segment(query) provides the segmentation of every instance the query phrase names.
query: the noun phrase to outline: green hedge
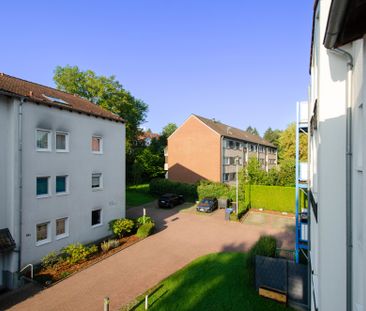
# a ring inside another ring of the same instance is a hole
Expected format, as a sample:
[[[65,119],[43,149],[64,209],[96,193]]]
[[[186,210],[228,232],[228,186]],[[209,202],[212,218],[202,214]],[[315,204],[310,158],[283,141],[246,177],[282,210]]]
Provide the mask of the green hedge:
[[[248,207],[283,212],[295,213],[295,187],[252,185],[247,185],[239,188],[239,214],[245,211]],[[206,197],[214,197],[218,198],[223,197],[236,201],[236,195],[235,186],[230,186],[226,184],[206,181],[201,181],[198,185],[186,184],[172,181],[165,179],[153,179],[150,183],[150,193],[157,195],[161,195],[165,193],[174,193],[184,195],[185,199],[192,201]],[[303,202],[304,195],[300,191],[300,201]]]
[[[251,185],[246,185],[246,196],[245,200],[249,203],[251,208],[262,208],[266,210],[270,210],[282,212],[286,212],[295,213],[295,188],[291,187],[273,186]]]
[[[195,201],[197,198],[197,185],[193,184],[188,184],[176,182],[171,181],[167,179],[154,179],[150,181],[150,191],[152,194],[160,196],[166,193],[173,193],[184,196],[185,200],[190,201]]]
[[[245,210],[248,206],[254,208],[262,208],[266,210],[270,210],[282,212],[286,212],[295,213],[295,188],[291,187],[254,185],[246,185],[244,190],[243,188],[239,189],[239,213]],[[204,181],[198,185],[197,189],[199,200],[206,196],[211,196],[219,198],[224,197],[231,199],[235,202],[236,196],[235,186],[231,186],[224,184]]]

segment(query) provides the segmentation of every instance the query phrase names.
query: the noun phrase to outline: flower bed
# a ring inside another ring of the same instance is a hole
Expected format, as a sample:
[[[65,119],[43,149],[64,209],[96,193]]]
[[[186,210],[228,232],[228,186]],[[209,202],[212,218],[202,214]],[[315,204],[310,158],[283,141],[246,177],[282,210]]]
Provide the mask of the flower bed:
[[[115,233],[115,239],[107,239],[98,245],[85,246],[79,243],[69,245],[61,250],[58,254],[55,251],[50,253],[42,259],[42,263],[39,268],[35,270],[34,280],[45,286],[49,286],[54,284],[59,281],[100,261],[130,246],[146,237],[152,233],[154,228],[154,223],[151,218],[146,216],[146,218],[141,217],[136,220],[118,219],[110,222],[110,230]],[[145,234],[133,234],[142,230]],[[130,227],[131,223],[134,228]],[[145,226],[150,228],[145,229]]]
[[[95,264],[104,259],[134,244],[140,240],[142,240],[135,235],[132,235],[118,239],[121,245],[108,251],[104,252],[99,249],[97,253],[95,253],[85,260],[79,262],[75,264],[71,264],[67,261],[63,261],[50,267],[42,268],[37,272],[35,274],[34,279],[39,282],[45,286],[49,286],[71,275],[76,272],[80,271]]]

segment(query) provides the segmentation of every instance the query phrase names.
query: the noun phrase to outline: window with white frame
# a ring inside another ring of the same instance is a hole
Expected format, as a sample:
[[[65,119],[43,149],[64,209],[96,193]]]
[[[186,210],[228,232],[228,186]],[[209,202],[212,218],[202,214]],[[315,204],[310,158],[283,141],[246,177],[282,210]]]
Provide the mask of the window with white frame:
[[[224,165],[230,165],[230,157],[224,157]]]
[[[56,152],[68,152],[69,150],[69,134],[64,132],[56,132],[55,136],[56,146]]]
[[[37,177],[36,180],[36,193],[37,197],[41,198],[42,197],[46,197],[50,195],[50,186],[49,188],[50,177],[48,176],[43,176],[41,177]]]
[[[36,245],[41,245],[47,243],[51,241],[50,226],[50,222],[44,222],[46,223],[41,223],[36,225]]]
[[[69,234],[69,221],[68,217],[63,218],[57,219],[56,220],[56,239],[60,239],[68,236]]]
[[[100,209],[95,209],[97,210],[93,210],[91,214],[91,225],[93,226],[97,226],[102,224],[102,210]]]
[[[93,154],[94,153],[99,154],[103,153],[103,141],[102,137],[98,136],[92,136],[92,141],[91,146]]]
[[[102,189],[103,186],[102,175],[101,173],[93,173],[92,176],[92,189]]]
[[[68,181],[68,176],[66,175],[62,175],[64,176],[56,176],[56,188],[55,190],[56,194],[67,194],[69,190]]]
[[[51,131],[48,130],[38,129],[36,131],[36,147],[37,151],[51,151]]]

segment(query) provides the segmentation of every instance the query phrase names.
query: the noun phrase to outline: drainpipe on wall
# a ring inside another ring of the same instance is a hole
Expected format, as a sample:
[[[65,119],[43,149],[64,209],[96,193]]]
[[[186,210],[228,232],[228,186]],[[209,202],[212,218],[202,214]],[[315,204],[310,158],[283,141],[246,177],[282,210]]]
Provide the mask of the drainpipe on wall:
[[[352,251],[353,247],[352,228],[352,81],[353,59],[351,54],[341,49],[338,48],[329,50],[348,59],[347,66],[346,96],[346,248],[347,246],[346,255],[346,287],[347,307],[347,311],[352,311],[352,275],[353,271],[352,262]]]
[[[18,273],[21,269],[21,259],[22,237],[22,212],[23,202],[22,198],[23,182],[23,164],[22,157],[23,145],[22,147],[23,141],[22,130],[23,108],[24,98],[21,98],[20,101],[18,109],[18,144],[19,160],[18,158],[19,164],[19,174],[18,178],[19,188],[19,243],[18,250],[19,248],[18,257]]]

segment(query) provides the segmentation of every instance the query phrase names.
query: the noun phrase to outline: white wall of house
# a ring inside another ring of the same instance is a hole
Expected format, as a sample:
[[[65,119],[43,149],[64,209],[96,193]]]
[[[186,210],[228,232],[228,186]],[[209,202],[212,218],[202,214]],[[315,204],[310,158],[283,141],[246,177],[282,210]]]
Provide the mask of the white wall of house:
[[[27,102],[23,104],[23,152],[22,156],[23,168],[23,201],[21,265],[39,262],[42,257],[51,251],[58,250],[67,245],[76,242],[87,243],[102,238],[110,233],[108,229],[108,222],[116,218],[125,217],[125,128],[124,124],[76,113]],[[0,152],[0,168],[6,167],[7,175],[0,177],[1,205],[1,215],[7,215],[5,221],[0,217],[1,227],[9,227],[18,244],[19,209],[16,192],[17,186],[16,182],[18,163],[12,156],[17,151],[16,127],[18,116],[17,111],[18,99],[11,106],[2,98],[0,104],[0,118],[6,119],[5,124],[0,119],[0,132],[10,134],[5,143],[9,150]],[[51,144],[50,151],[37,151],[36,144],[36,129],[50,130]],[[69,143],[69,152],[55,152],[55,135],[56,131],[68,133]],[[36,194],[36,179],[42,176],[49,177],[50,196],[39,198]],[[44,243],[36,243],[36,224],[49,223],[49,232],[48,241]],[[68,217],[68,233],[62,237],[56,237],[56,219]],[[56,176],[67,176],[67,186],[68,190],[66,194],[56,194]],[[92,135],[102,137],[102,154],[92,153],[91,146]],[[102,224],[95,226],[91,226],[91,212],[96,209],[102,209]],[[102,189],[92,189],[92,173],[102,173]],[[11,272],[17,271],[16,259],[11,266]]]
[[[347,62],[343,57],[328,50],[323,46],[323,42],[331,0],[319,1],[318,14],[315,20],[313,53],[311,73],[309,116],[313,116],[314,103],[317,99],[318,113],[318,128],[310,138],[309,150],[310,168],[310,187],[318,204],[318,221],[314,218],[314,214],[311,210],[311,249],[310,253],[313,273],[313,289],[315,293],[315,301],[319,310],[346,310],[346,165],[346,92]],[[359,108],[360,104],[365,102],[365,59],[364,40],[362,39],[342,47],[354,56],[354,67],[352,80],[353,130],[353,233],[353,262],[353,310],[365,310],[366,278],[364,265],[365,261],[365,238],[366,216],[364,209],[365,196],[364,191],[364,176],[363,169],[365,153],[364,113],[363,108]],[[312,308],[314,311],[314,300],[312,295]]]

